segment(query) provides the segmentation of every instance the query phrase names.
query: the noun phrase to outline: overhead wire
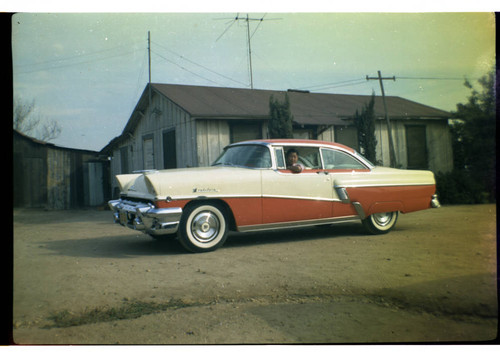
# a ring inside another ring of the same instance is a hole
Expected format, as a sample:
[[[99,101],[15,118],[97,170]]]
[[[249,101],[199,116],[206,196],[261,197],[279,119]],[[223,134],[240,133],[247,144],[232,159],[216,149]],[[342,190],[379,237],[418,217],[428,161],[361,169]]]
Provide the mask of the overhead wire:
[[[95,58],[90,60],[81,61],[70,63],[55,66],[43,67],[33,69],[29,70],[20,70],[15,73],[19,74],[24,74],[37,72],[41,71],[54,70],[74,66],[91,63],[110,59],[124,56],[129,55],[135,52],[136,50],[126,52],[99,58]],[[59,61],[57,60],[51,60],[49,61],[43,64]],[[14,68],[18,68],[22,66],[14,66]],[[40,64],[33,64],[31,66],[38,65]],[[23,66],[27,66],[30,64],[25,64]],[[80,57],[72,57],[75,58],[82,58]],[[92,54],[88,54],[87,56]]]
[[[351,79],[353,80],[348,80],[330,83],[319,84],[300,88],[299,89],[315,91],[319,91],[324,90],[344,87],[363,84],[368,82],[364,79]],[[449,81],[456,81],[465,80],[465,77],[422,77],[396,76],[396,80],[426,80]]]
[[[105,52],[112,51],[125,46],[126,45],[122,44],[120,45],[115,47],[87,53],[84,53],[72,56],[67,57],[63,57],[55,59],[48,60],[40,62],[16,65],[16,67],[23,67],[28,66],[39,65],[49,63],[75,59],[98,54]]]
[[[181,59],[186,61],[193,65],[197,66],[223,78],[234,82],[244,86],[247,86],[247,84],[234,79],[228,76],[215,71],[190,59],[160,44],[153,41],[151,42],[153,43],[161,48],[174,55],[175,55]]]
[[[221,84],[210,79],[200,75],[175,62],[174,61],[169,59],[157,52],[153,50],[152,51],[152,52],[159,56],[159,57],[172,64],[187,72],[188,72],[200,78],[215,84],[219,86]]]
[[[396,77],[396,79],[411,80],[462,80],[467,79],[464,77],[459,78],[457,77]]]
[[[365,80],[360,78],[358,79],[352,79],[343,81],[326,83],[322,84],[315,85],[298,88],[300,89],[307,90],[307,89],[318,88],[315,90],[321,90],[325,89],[334,88],[338,85],[343,85],[349,83],[355,82],[359,82],[363,81],[364,84]],[[322,89],[318,89],[321,87],[323,87]]]

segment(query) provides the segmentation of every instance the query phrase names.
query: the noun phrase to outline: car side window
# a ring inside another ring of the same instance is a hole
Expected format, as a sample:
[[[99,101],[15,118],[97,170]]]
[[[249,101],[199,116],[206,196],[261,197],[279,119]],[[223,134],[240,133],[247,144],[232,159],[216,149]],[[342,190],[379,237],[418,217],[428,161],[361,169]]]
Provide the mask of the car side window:
[[[286,167],[284,156],[283,148],[279,147],[278,148],[274,148],[276,159],[276,163],[277,169],[285,169]]]
[[[302,165],[306,169],[321,169],[321,159],[319,151],[319,148],[315,147],[310,147],[293,146],[284,148],[285,154],[292,149],[296,151],[298,155],[298,163]]]
[[[355,169],[356,170],[368,168],[355,158],[352,156],[342,151],[338,150],[326,149],[321,150],[324,165],[324,169],[335,170]]]

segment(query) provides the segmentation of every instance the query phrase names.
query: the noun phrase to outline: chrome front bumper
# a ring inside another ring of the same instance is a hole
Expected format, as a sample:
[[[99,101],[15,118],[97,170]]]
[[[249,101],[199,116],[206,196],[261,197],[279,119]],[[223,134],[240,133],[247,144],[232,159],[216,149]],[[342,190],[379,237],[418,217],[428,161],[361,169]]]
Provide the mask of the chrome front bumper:
[[[112,200],[107,203],[113,213],[114,222],[138,231],[142,231],[151,235],[165,235],[177,232],[182,214],[182,208],[156,208],[151,204],[119,199],[121,200]]]

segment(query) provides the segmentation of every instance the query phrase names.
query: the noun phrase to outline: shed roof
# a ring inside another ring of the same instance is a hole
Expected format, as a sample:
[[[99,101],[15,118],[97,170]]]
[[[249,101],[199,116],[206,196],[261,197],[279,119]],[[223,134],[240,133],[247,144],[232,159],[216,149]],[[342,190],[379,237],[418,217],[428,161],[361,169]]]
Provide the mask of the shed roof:
[[[369,102],[371,95],[357,95],[314,93],[295,91],[285,91],[250,89],[181,85],[163,84],[152,84],[154,89],[171,100],[195,118],[269,118],[269,100],[272,95],[279,100],[284,100],[285,94],[289,95],[291,112],[296,123],[310,125],[341,123],[342,119],[350,118],[355,114],[356,110],[360,111]],[[443,118],[447,119],[451,116],[448,112],[395,96],[386,97],[388,114],[389,118]],[[385,114],[382,97],[375,95],[375,116],[384,118]]]
[[[15,129],[13,129],[13,135],[14,139],[18,139],[22,140],[27,141],[33,145],[55,149],[58,149],[73,152],[77,152],[93,154],[97,155],[98,151],[95,151],[83,149],[70,148],[61,146],[58,146],[52,143],[40,140],[31,136],[29,136]]]
[[[269,119],[269,100],[271,96],[279,100],[284,100],[287,93],[289,97],[291,111],[295,122],[301,125],[345,125],[353,123],[348,120],[353,117],[356,111],[360,111],[371,99],[371,95],[358,95],[315,93],[291,90],[287,91],[252,89],[217,87],[152,83],[151,87],[154,92],[164,96],[189,114],[192,118],[199,119]],[[451,117],[451,113],[395,96],[386,96],[388,115],[391,119],[414,118],[447,119]],[[121,135],[113,139],[102,151],[108,150],[132,133],[142,117],[142,112],[147,108],[149,85],[144,91]],[[377,118],[383,118],[385,114],[382,97],[376,95],[374,109]]]

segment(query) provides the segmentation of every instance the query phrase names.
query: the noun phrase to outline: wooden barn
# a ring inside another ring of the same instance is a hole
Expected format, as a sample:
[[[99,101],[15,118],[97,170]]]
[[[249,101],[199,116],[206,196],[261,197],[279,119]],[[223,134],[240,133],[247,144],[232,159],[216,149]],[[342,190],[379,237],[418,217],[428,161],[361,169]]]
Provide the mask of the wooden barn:
[[[121,135],[112,140],[101,152],[111,157],[111,174],[129,173],[136,170],[193,167],[210,165],[227,144],[243,140],[266,138],[269,115],[269,100],[272,96],[281,101],[288,94],[294,122],[294,137],[334,141],[359,149],[356,129],[353,124],[353,115],[369,102],[372,96],[313,93],[301,91],[282,91],[162,84],[151,84],[146,86]],[[426,169],[445,172],[452,170],[452,152],[448,121],[450,113],[398,97],[391,96],[386,98],[397,162],[398,166],[403,168]],[[375,97],[377,152],[377,159],[383,165],[390,166],[389,142],[383,102],[381,97]]]
[[[58,147],[53,144],[40,141],[14,130],[13,135],[13,207],[32,207],[50,209],[68,209],[102,205],[109,197],[109,162],[98,158],[98,152]]]

